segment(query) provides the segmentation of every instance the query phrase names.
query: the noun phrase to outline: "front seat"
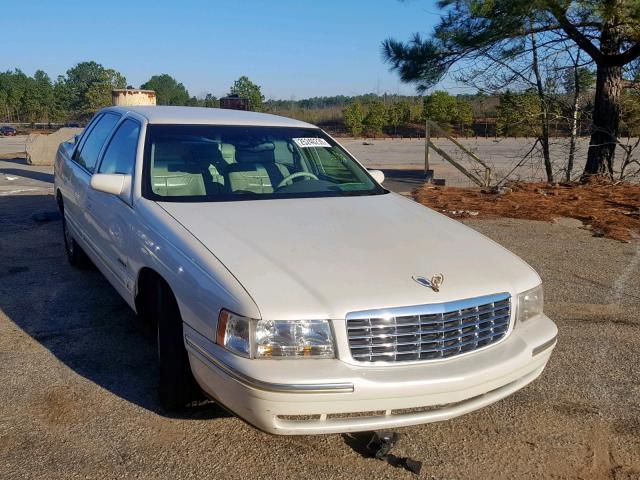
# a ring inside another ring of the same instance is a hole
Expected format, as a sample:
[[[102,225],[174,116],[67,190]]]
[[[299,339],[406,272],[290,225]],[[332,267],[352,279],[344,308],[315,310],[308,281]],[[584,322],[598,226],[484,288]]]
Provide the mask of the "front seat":
[[[276,162],[274,151],[275,147],[273,142],[267,142],[247,148],[236,147],[235,158],[237,163],[229,165],[228,170],[228,179],[229,187],[232,192],[269,193],[273,193],[275,186],[290,174],[289,169],[285,166]]]

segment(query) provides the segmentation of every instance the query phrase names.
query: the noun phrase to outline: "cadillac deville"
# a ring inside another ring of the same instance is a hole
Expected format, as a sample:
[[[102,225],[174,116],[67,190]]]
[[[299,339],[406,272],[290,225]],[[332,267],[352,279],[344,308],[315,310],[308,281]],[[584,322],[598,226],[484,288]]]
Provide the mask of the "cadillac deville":
[[[313,125],[272,115],[228,110],[173,107],[114,107],[100,110],[77,140],[60,145],[55,164],[55,193],[63,218],[64,243],[70,264],[80,265],[90,259],[137,314],[157,325],[160,399],[167,408],[180,408],[190,401],[197,388],[254,426],[274,434],[317,434],[399,427],[449,419],[492,404],[530,383],[541,374],[556,343],[557,326],[543,313],[543,292],[539,275],[521,259],[473,230],[383,188],[384,173],[366,169],[331,137]]]

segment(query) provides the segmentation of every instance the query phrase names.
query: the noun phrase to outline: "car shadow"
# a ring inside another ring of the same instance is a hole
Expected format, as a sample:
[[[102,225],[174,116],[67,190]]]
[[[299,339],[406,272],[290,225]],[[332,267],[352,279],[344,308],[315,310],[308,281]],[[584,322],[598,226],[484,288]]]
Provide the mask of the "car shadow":
[[[423,169],[381,169],[385,176],[383,186],[392,191],[399,193],[409,192],[416,188],[421,186],[432,178],[433,173],[430,170],[426,177]]]
[[[165,411],[160,404],[157,392],[158,372],[154,330],[141,322],[97,269],[78,270],[67,263],[62,241],[61,222],[53,195],[17,195],[0,197],[0,308],[13,323],[50,352],[63,364],[88,380],[122,398],[163,416],[187,419],[216,418],[230,416],[226,410],[212,402],[200,402],[177,413]]]
[[[21,177],[49,183],[54,183],[54,175],[50,173],[44,172],[33,171],[24,169],[12,168],[0,168],[0,174],[12,176],[13,175]]]
[[[6,156],[6,154],[0,154],[0,162],[13,163],[21,165],[28,165],[27,159],[25,157],[19,156],[14,157],[12,156]]]

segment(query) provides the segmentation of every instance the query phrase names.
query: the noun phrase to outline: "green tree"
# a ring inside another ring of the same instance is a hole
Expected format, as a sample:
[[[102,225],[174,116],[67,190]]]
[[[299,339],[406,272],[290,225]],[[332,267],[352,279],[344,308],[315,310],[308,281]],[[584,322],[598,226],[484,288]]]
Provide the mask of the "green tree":
[[[50,121],[54,113],[54,96],[53,85],[49,76],[43,70],[37,70],[34,75],[33,80],[33,95],[37,100],[38,107],[36,110],[35,121],[39,120],[47,122]]]
[[[387,124],[387,109],[385,104],[379,100],[368,102],[366,108],[367,112],[364,118],[363,124],[366,132],[375,135],[381,134],[385,125]]]
[[[628,90],[623,93],[622,97],[621,120],[621,125],[623,133],[628,137],[636,137],[640,136],[640,91],[636,91]]]
[[[410,123],[424,123],[424,103],[423,99],[419,99],[421,100],[413,103],[410,108]]]
[[[574,93],[576,90],[576,76],[578,81],[578,91],[583,92],[590,90],[594,87],[596,78],[595,73],[587,67],[578,67],[574,72],[573,68],[565,70],[562,80],[563,89],[568,93]]]
[[[189,104],[190,97],[188,92],[184,85],[168,74],[153,75],[148,81],[141,85],[142,89],[154,90],[156,93],[156,101],[158,105],[179,105],[183,106]]]
[[[471,103],[465,100],[458,98],[456,101],[456,114],[454,118],[454,122],[460,126],[461,133],[465,133],[466,129],[473,123],[473,107]]]
[[[61,121],[65,122],[73,119],[72,105],[74,100],[74,96],[70,86],[66,81],[65,77],[61,75],[56,80],[53,85],[53,94],[54,100],[52,110],[52,117],[54,121]]]
[[[456,117],[457,107],[457,101],[455,97],[444,91],[436,91],[424,98],[424,107],[423,114],[430,120],[437,123],[444,128],[449,128]]]
[[[596,87],[593,114],[593,127],[587,161],[583,176],[596,175],[612,176],[617,137],[619,132],[622,89],[638,85],[624,75],[624,67],[640,58],[640,2],[635,0],[497,0],[482,2],[475,0],[439,0],[438,5],[446,11],[430,38],[424,38],[417,34],[407,43],[388,38],[383,44],[383,55],[404,81],[417,83],[418,89],[423,90],[435,84],[456,64],[469,71],[480,66],[480,58],[487,58],[487,53],[498,46],[502,52],[523,50],[524,41],[530,39],[535,43],[538,36],[543,36],[547,46],[567,41],[587,54],[596,65]],[[519,70],[511,71],[509,62],[502,62],[503,69],[517,77]],[[533,66],[538,63],[535,46],[526,51],[534,57]],[[536,71],[537,82],[540,86],[540,72]]]
[[[7,71],[0,75],[0,89],[5,93],[3,94],[5,105],[6,117],[8,121],[23,121],[24,103],[25,94],[29,87],[29,77],[20,70],[16,69],[13,71]]]
[[[249,109],[253,111],[261,111],[265,97],[262,95],[260,86],[254,83],[246,76],[242,76],[236,80],[230,90],[230,95],[237,95],[243,98],[247,98],[249,101]]]
[[[219,106],[219,100],[213,95],[209,93],[207,93],[204,98],[203,101],[203,106],[209,108],[218,108]]]
[[[47,115],[47,112],[40,103],[42,95],[38,86],[33,78],[26,78],[24,93],[21,98],[19,107],[22,120],[32,123]]]
[[[387,111],[387,120],[388,124],[393,130],[394,134],[397,134],[397,130],[399,126],[409,121],[410,117],[410,105],[405,101],[400,101],[392,103],[388,108]]]
[[[541,129],[540,118],[542,111],[539,98],[535,92],[531,90],[523,93],[515,93],[507,91],[499,97],[499,105],[496,107],[497,113],[496,125],[497,133],[502,136],[517,136],[540,137],[542,133]]]
[[[363,129],[364,115],[364,111],[361,104],[358,102],[354,102],[347,106],[343,111],[343,116],[345,125],[349,131],[352,136],[356,137],[362,133]]]
[[[111,105],[111,91],[114,89],[126,88],[126,79],[122,74],[113,69],[108,69],[93,61],[81,62],[67,71],[64,81],[68,89],[67,93],[69,97],[70,109],[80,118],[86,118],[92,115],[99,109]]]
[[[104,83],[92,83],[84,93],[82,100],[82,106],[80,110],[82,116],[90,116],[102,108],[111,105],[112,101],[112,87]]]
[[[430,120],[439,124],[442,128],[449,129],[455,124],[460,126],[461,132],[464,132],[465,128],[471,124],[473,120],[473,109],[471,103],[463,99],[457,98],[444,91],[437,91],[425,97],[423,114]]]

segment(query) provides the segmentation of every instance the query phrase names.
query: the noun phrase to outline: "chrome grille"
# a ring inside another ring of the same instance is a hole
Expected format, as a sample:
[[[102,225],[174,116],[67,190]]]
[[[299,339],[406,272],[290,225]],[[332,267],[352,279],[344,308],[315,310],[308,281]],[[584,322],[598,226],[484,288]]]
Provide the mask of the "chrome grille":
[[[497,342],[505,336],[509,327],[511,309],[509,294],[505,293],[454,302],[349,313],[347,317],[347,330],[350,350],[353,359],[361,362],[433,360],[452,357],[464,353],[482,348]]]

